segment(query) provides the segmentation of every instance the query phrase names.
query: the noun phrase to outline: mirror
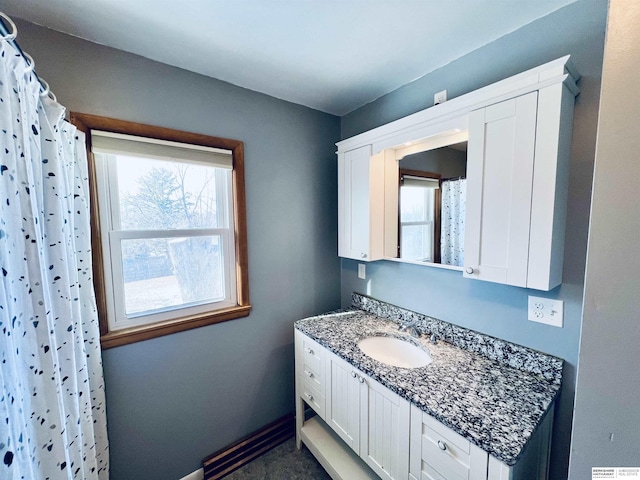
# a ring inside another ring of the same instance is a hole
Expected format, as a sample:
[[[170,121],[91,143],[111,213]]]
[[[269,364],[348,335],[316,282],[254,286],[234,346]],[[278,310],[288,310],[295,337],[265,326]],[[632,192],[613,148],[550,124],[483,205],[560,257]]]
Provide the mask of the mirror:
[[[465,140],[450,145],[409,154],[400,159],[398,165],[398,259],[404,261],[456,266],[461,267],[464,262],[464,221],[466,205],[466,185],[467,141]]]

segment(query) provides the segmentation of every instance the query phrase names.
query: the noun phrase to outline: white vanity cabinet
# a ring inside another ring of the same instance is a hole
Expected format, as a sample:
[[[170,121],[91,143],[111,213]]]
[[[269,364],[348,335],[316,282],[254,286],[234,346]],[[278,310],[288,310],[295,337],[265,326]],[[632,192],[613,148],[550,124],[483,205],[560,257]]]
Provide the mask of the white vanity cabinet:
[[[296,381],[296,437],[298,449],[304,443],[334,480],[386,479],[433,480],[546,480],[553,415],[547,414],[532,436],[515,466],[508,466],[356,368],[299,331],[295,329]],[[307,407],[315,412],[316,416],[310,416]]]
[[[384,164],[377,158],[371,158],[371,144],[338,154],[338,205],[339,213],[338,236],[338,256],[365,261],[380,260],[383,256]]]

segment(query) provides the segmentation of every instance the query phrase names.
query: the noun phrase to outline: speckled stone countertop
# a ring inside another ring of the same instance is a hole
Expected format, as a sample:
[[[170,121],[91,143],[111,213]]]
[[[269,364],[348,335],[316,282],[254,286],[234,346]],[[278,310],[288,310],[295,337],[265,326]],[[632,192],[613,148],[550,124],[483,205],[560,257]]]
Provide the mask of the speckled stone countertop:
[[[516,463],[526,444],[559,392],[562,373],[562,360],[539,352],[391,305],[354,293],[352,300],[353,310],[326,314],[296,321],[295,327],[359,369],[409,401],[444,424],[508,465]],[[358,340],[375,335],[400,336],[418,342],[430,352],[433,362],[425,367],[410,369],[390,366],[367,357],[357,346]],[[398,331],[398,323],[412,321],[422,336],[418,340]],[[432,332],[439,340],[436,344],[430,343],[428,337]]]

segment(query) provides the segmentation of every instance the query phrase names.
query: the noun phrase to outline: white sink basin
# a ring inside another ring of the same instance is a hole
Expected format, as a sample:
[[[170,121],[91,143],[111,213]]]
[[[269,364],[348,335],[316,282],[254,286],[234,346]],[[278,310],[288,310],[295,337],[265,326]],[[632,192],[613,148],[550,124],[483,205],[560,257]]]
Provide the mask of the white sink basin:
[[[405,368],[416,368],[425,366],[431,363],[432,359],[428,351],[399,338],[384,336],[373,336],[362,339],[358,342],[358,346],[364,354],[376,360],[389,365]]]

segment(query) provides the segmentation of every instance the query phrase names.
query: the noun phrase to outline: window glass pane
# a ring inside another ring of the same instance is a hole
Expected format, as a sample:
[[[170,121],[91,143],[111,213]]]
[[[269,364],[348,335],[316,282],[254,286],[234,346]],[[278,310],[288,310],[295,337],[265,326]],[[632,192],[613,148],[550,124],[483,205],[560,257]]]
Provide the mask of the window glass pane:
[[[433,262],[433,224],[429,223],[425,225],[418,225],[402,226],[401,233],[401,258],[405,259],[421,261]]]
[[[128,317],[147,313],[177,308],[189,305],[206,303],[224,300],[225,295],[222,253],[222,240],[220,236],[197,236],[178,238],[121,240],[125,301],[125,312]]]
[[[232,171],[206,165],[122,155],[113,155],[116,159],[118,187],[118,203],[120,214],[120,229],[127,230],[205,228],[225,228],[225,205],[218,205],[227,194],[216,190],[226,188],[225,177]]]
[[[434,188],[425,188],[410,186],[401,186],[400,191],[401,223],[433,220],[433,204],[435,192]]]

